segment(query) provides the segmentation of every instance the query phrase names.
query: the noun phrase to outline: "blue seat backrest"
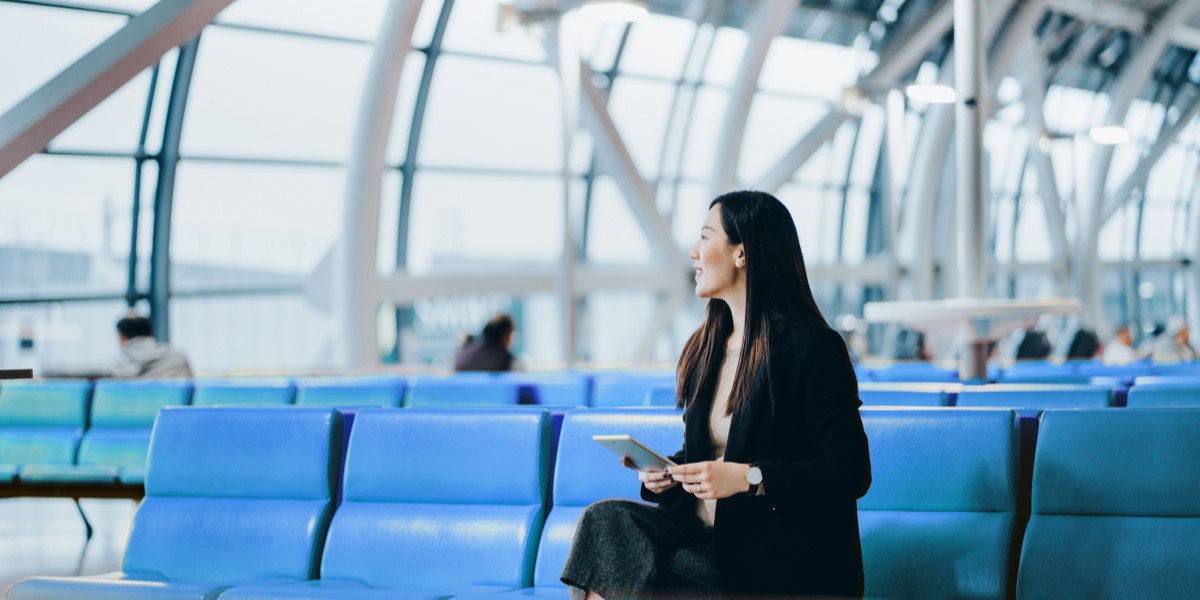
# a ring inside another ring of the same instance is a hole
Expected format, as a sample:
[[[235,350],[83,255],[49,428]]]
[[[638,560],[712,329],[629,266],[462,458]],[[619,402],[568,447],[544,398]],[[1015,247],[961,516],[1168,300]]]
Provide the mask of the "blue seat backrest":
[[[74,463],[79,443],[86,424],[92,386],[90,382],[9,382],[0,387],[0,465],[19,465],[30,464],[63,465]]]
[[[233,583],[262,580],[306,580],[317,576],[320,548],[329,520],[340,461],[342,424],[336,411],[326,408],[163,408],[153,430],[146,481],[146,496],[133,519],[122,570],[131,578],[201,583]]]
[[[196,380],[192,402],[193,406],[247,406],[270,405],[288,405],[293,403],[295,395],[295,385],[291,380],[284,378],[247,378],[245,379],[215,380]]]
[[[471,585],[496,585],[518,588],[528,586],[544,515],[544,503],[549,477],[551,418],[542,408],[432,408],[403,410],[367,409],[358,412],[352,429],[344,475],[343,498],[327,537],[321,575],[322,580],[353,580],[374,587],[434,592],[459,589]]]
[[[1192,383],[1180,383],[1176,382],[1139,384],[1130,389],[1127,402],[1127,407],[1189,407],[1200,408],[1200,379]]]
[[[1073,384],[997,384],[982,386],[964,386],[957,396],[956,405],[960,407],[998,407],[1024,409],[1078,408],[1101,408],[1113,406],[1112,390],[1108,386]]]
[[[1060,364],[1037,360],[1021,360],[1002,370],[998,378],[999,383],[1062,384],[1087,384],[1091,376],[1079,373],[1073,364]]]
[[[663,385],[651,389],[647,392],[644,406],[673,408],[677,406],[676,389],[674,385]]]
[[[591,375],[573,372],[542,373],[516,372],[518,373],[502,374],[497,379],[516,382],[521,388],[521,403],[557,407],[570,407],[587,406],[592,384]]]
[[[1188,409],[1127,409],[1116,411],[1048,411],[1042,416],[1034,468],[1031,520],[1025,534],[1017,596],[1025,598],[1194,598],[1200,585],[1200,469],[1200,411]]]
[[[864,405],[871,406],[949,406],[951,398],[948,386],[956,386],[956,384],[921,383],[900,382],[894,383],[884,383],[866,382],[859,384],[859,396]]]
[[[128,380],[103,380],[96,383],[92,405],[91,426],[84,435],[79,451],[78,464],[143,468],[146,462],[152,426],[159,411],[162,407],[188,405],[192,391],[192,382],[181,380],[147,381]]]
[[[338,378],[310,378],[297,381],[296,405],[319,406],[350,407],[357,406],[396,407],[401,406],[407,382],[401,377],[340,377]]]
[[[888,367],[872,370],[872,377],[874,381],[883,382],[955,382],[959,381],[959,376],[956,370],[939,366],[934,364],[922,362],[898,362]]]
[[[871,448],[873,482],[867,494],[859,502],[859,519],[864,562],[866,597],[1003,598],[1008,592],[1008,576],[1015,549],[1014,531],[1018,480],[1018,421],[1014,411],[952,408],[906,409],[865,408],[860,411]]]
[[[649,391],[657,387],[674,386],[677,381],[674,372],[603,372],[594,374],[592,394],[589,405],[593,407],[637,407],[644,406]]]
[[[93,384],[83,381],[47,381],[43,382],[8,382],[0,386],[0,427],[42,427],[85,428],[88,409]]]
[[[410,382],[405,405],[412,407],[464,406],[493,406],[516,405],[519,401],[519,384],[513,380],[504,379],[488,374],[445,377],[426,376],[413,378]]]
[[[92,407],[91,428],[151,428],[160,409],[167,406],[179,406],[189,404],[193,387],[191,381],[179,380],[147,381],[143,380],[102,380],[96,383]]]
[[[592,439],[593,435],[627,434],[641,441],[665,456],[675,453],[682,447],[684,430],[680,410],[658,408],[633,408],[629,409],[584,409],[568,411],[564,419],[561,432],[552,493],[553,505],[540,541],[534,584],[539,587],[564,587],[559,579],[569,551],[579,517],[589,504],[607,498],[639,499],[640,483],[635,472],[621,465],[620,458]]]

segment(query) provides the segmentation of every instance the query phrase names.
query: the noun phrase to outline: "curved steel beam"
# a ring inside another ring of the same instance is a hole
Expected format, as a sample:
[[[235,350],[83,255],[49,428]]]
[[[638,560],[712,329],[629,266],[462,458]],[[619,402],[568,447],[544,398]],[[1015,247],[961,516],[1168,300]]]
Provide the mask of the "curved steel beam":
[[[1171,146],[1200,110],[1200,93],[1194,93],[1188,98],[1179,115],[1166,130],[1161,133],[1147,154],[1142,157],[1134,170],[1117,190],[1105,199],[1104,205],[1100,222],[1101,226],[1114,216],[1132,197],[1134,189],[1144,182],[1152,168]]]
[[[381,23],[364,86],[350,154],[343,211],[342,231],[335,255],[334,304],[338,322],[337,355],[343,367],[378,365],[380,359],[375,337],[377,312],[380,299],[376,261],[380,193],[387,146],[403,67],[411,47],[412,35],[423,0],[392,0]]]
[[[745,27],[748,43],[731,89],[718,140],[711,192],[714,197],[732,189],[736,184],[736,171],[745,135],[745,129],[751,104],[756,92],[759,78],[772,41],[784,30],[788,17],[796,7],[796,0],[762,0],[747,20]]]

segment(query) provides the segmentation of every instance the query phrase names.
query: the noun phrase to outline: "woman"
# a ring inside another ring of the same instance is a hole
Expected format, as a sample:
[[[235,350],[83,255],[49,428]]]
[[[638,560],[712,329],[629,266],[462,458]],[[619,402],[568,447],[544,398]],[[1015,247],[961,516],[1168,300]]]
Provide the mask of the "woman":
[[[677,397],[685,409],[685,440],[669,472],[640,472],[642,498],[659,506],[616,500],[595,503],[583,514],[562,577],[575,598],[606,599],[662,593],[717,593],[734,596],[862,596],[863,578],[856,503],[870,485],[868,446],[858,412],[857,381],[843,341],[825,322],[811,293],[794,223],[781,201],[763,192],[741,191],[723,195],[712,202],[698,242],[691,248],[697,295],[709,299],[706,321],[687,342],[678,365]]]

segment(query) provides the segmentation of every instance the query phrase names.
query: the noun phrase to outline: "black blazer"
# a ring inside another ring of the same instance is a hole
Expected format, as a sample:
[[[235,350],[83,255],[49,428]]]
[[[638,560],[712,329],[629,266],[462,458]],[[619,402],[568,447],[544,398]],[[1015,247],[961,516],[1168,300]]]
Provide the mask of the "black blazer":
[[[822,322],[808,320],[779,323],[769,341],[768,372],[753,389],[746,411],[732,417],[724,461],[759,464],[763,474],[764,496],[741,494],[717,501],[714,531],[716,556],[722,592],[732,595],[859,597],[863,594],[863,572],[856,501],[866,493],[871,481],[868,445],[859,412],[857,380],[842,338]],[[684,413],[685,437],[683,449],[671,458],[678,463],[711,460],[712,452],[708,423],[712,397],[701,397]],[[695,514],[697,499],[677,486],[657,495],[641,487],[642,498],[671,509]]]

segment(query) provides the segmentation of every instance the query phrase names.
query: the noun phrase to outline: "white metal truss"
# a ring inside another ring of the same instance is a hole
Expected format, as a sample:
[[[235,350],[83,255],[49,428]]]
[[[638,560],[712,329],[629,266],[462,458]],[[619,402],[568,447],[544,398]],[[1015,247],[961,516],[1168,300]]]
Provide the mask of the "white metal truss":
[[[1023,70],[1022,83],[1024,106],[1024,121],[1027,132],[1028,160],[1036,172],[1038,184],[1037,190],[1042,205],[1050,243],[1052,264],[1059,266],[1055,271],[1064,276],[1069,253],[1062,202],[1058,191],[1057,178],[1051,154],[1043,148],[1042,138],[1046,131],[1044,107],[1045,103],[1044,56],[1033,48],[1029,48]],[[1067,293],[1061,276],[1055,278],[1059,295]]]
[[[1167,40],[1170,44],[1190,50],[1200,50],[1200,29],[1186,25],[1179,21],[1168,20],[1166,14],[1159,16],[1152,16],[1139,9],[1116,2],[1097,0],[1050,0],[1050,9],[1060,13],[1066,14],[1110,28],[1120,29],[1139,35],[1150,33],[1151,26],[1156,22],[1165,24],[1174,23]]]
[[[30,156],[45,149],[54,138],[144,70],[153,65],[170,49],[183,44],[196,35],[234,0],[161,0],[140,14],[134,17],[123,27],[16,105],[0,117],[0,178],[5,176]]]
[[[1175,120],[1161,132],[1150,150],[1141,158],[1133,171],[1116,191],[1105,198],[1100,222],[1101,226],[1110,219],[1132,198],[1133,192],[1147,177],[1152,168],[1171,146],[1200,110],[1200,93],[1193,93],[1187,98],[1186,103]]]

